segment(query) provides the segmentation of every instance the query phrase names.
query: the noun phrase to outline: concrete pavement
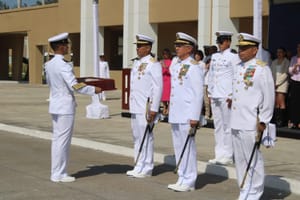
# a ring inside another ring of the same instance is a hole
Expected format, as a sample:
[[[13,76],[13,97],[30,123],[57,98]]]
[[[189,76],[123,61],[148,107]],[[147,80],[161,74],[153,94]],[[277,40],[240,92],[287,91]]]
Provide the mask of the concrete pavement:
[[[58,200],[136,200],[140,199],[147,200],[165,200],[169,199],[178,200],[184,199],[197,200],[214,200],[218,199],[223,200],[231,200],[236,198],[238,191],[235,180],[222,177],[201,173],[200,172],[197,181],[197,187],[194,192],[178,193],[167,189],[167,184],[172,183],[176,180],[176,176],[172,173],[173,167],[157,162],[152,177],[141,179],[128,178],[125,174],[126,171],[132,168],[132,161],[127,157],[111,154],[80,147],[72,146],[69,167],[69,173],[78,179],[72,183],[53,183],[49,181],[50,171],[50,140],[44,140],[7,132],[0,131],[0,157],[1,155],[0,170],[1,175],[0,184],[0,200]],[[266,188],[265,192],[263,196],[262,200],[279,199],[294,200],[299,199],[299,196],[282,191]]]
[[[29,135],[46,139],[50,139],[51,131],[51,118],[47,111],[48,107],[48,88],[44,85],[34,85],[10,83],[0,83],[1,102],[0,130]],[[130,157],[131,163],[133,163],[132,139],[129,118],[121,118],[121,91],[115,91],[107,92],[108,100],[104,103],[109,106],[111,118],[107,119],[95,120],[85,118],[85,106],[91,102],[91,97],[80,95],[76,95],[78,105],[75,126],[75,132],[73,142],[74,145],[90,148],[124,156]],[[266,178],[266,186],[270,188],[280,189],[286,193],[300,194],[300,160],[296,153],[299,148],[299,140],[284,138],[279,137],[275,148],[269,149],[262,148],[264,154],[267,177]],[[214,138],[212,129],[202,128],[197,134],[196,138],[198,153],[198,159],[199,173],[217,174],[230,179],[234,179],[235,175],[234,166],[225,167],[212,165],[207,165],[207,160],[213,158]],[[155,127],[155,159],[157,163],[174,164],[173,151],[169,124],[161,123]]]

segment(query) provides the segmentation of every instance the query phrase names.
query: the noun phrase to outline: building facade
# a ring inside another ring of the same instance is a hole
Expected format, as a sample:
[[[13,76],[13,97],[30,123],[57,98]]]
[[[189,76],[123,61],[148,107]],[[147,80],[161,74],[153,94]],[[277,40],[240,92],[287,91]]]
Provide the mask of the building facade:
[[[98,4],[99,38],[99,45],[100,53],[104,53],[111,67],[111,77],[116,80],[117,87],[121,89],[122,69],[132,66],[131,59],[136,57],[136,50],[134,44],[136,33],[142,33],[153,37],[156,41],[153,47],[153,53],[159,58],[164,48],[174,49],[173,42],[175,38],[175,33],[179,31],[188,33],[198,39],[199,50],[205,45],[215,44],[216,37],[214,33],[219,30],[227,30],[235,33],[242,32],[252,33],[253,0],[247,0],[169,0],[99,0]],[[72,45],[69,58],[74,64],[74,69],[77,76],[93,76],[93,70],[91,46],[94,42],[91,37],[92,22],[93,18],[92,13],[93,0],[17,0],[0,0],[0,80],[27,80],[33,84],[43,84],[43,64],[47,59],[47,55],[51,50],[47,41],[49,37],[62,32],[69,32]],[[263,0],[263,40],[264,46],[268,46],[269,15],[270,0]],[[237,42],[234,36],[233,45]]]

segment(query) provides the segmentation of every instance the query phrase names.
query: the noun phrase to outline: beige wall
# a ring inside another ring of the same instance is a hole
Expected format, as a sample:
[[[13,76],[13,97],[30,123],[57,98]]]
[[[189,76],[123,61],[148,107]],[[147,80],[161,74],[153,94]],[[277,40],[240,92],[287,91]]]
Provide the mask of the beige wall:
[[[230,0],[230,17],[232,18],[249,17],[253,16],[253,0]],[[268,16],[269,14],[269,0],[262,0],[263,2],[263,16]]]
[[[7,33],[23,33],[24,35],[28,35],[29,53],[29,62],[30,70],[29,75],[30,79],[30,83],[42,83],[42,77],[43,53],[41,47],[43,45],[48,45],[47,39],[52,36],[61,32],[78,33],[80,32],[80,0],[59,0],[59,3],[55,4],[27,8],[23,8],[11,10],[0,11],[4,15],[0,15],[0,34]],[[99,3],[100,11],[99,15],[100,21],[100,25],[103,26],[122,25],[123,21],[123,0],[100,0]],[[79,48],[79,44],[73,44],[78,48]]]
[[[0,37],[4,37],[8,33],[27,35],[28,37],[29,51],[30,83],[42,83],[41,73],[43,61],[43,53],[41,47],[48,44],[47,40],[49,37],[61,32],[75,33],[78,41],[80,29],[80,0],[59,0],[59,3],[49,5],[1,11],[0,20]],[[191,0],[187,1],[177,0],[149,0],[149,19],[151,23],[159,23],[158,28],[158,40],[159,44],[157,54],[160,55],[162,49],[167,47],[173,50],[173,42],[175,38],[174,32],[180,31],[184,31],[196,37],[197,33],[198,0]],[[110,27],[123,26],[123,0],[99,0],[99,22],[100,26]],[[248,24],[253,10],[252,0],[231,0],[230,9],[230,14],[232,18],[240,18],[241,30],[247,31],[249,28]],[[117,87],[119,87],[121,72],[117,71],[111,73],[111,76],[117,80]],[[263,0],[264,4],[263,11],[264,15],[268,15],[268,0]],[[80,49],[79,44],[72,44],[77,48]],[[78,71],[76,66],[76,74],[79,75]],[[264,30],[264,35],[267,33]]]
[[[189,21],[193,21],[198,19],[198,0],[191,0],[187,1],[181,0],[149,0],[149,19],[150,23],[171,22]]]
[[[99,22],[100,26],[112,26],[123,25],[123,0],[99,0],[99,8],[100,6],[99,13],[99,18],[100,16]]]

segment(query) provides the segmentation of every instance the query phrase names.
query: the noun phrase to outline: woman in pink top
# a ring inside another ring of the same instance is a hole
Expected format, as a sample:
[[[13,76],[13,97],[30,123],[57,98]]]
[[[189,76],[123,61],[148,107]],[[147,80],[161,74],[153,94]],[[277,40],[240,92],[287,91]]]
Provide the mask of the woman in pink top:
[[[290,63],[289,72],[291,80],[290,81],[289,101],[288,105],[289,109],[289,125],[288,123],[289,128],[296,128],[300,129],[300,91],[300,46],[300,42],[297,46],[297,55],[293,57],[292,58]]]
[[[163,104],[163,110],[162,114],[164,115],[168,115],[168,107],[170,98],[171,82],[171,78],[169,68],[171,64],[172,58],[171,52],[168,48],[164,49],[162,54],[163,58],[161,61],[163,78],[163,89],[162,98],[161,100]]]

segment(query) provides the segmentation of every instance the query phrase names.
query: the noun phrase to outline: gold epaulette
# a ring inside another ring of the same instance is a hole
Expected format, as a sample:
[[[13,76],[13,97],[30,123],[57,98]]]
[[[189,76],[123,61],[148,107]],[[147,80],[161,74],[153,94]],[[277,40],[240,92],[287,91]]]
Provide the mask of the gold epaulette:
[[[259,59],[257,59],[256,64],[262,67],[266,66],[266,63]]]
[[[64,62],[68,63],[71,62],[65,59],[63,59]]]
[[[190,64],[196,65],[199,63],[195,60],[193,58],[190,62],[192,63]]]
[[[74,88],[72,89],[78,90],[86,86],[86,84],[82,82],[80,83],[78,83],[72,86]]]
[[[150,61],[154,63],[155,61],[156,63],[156,60],[153,56],[152,58],[151,56]]]

